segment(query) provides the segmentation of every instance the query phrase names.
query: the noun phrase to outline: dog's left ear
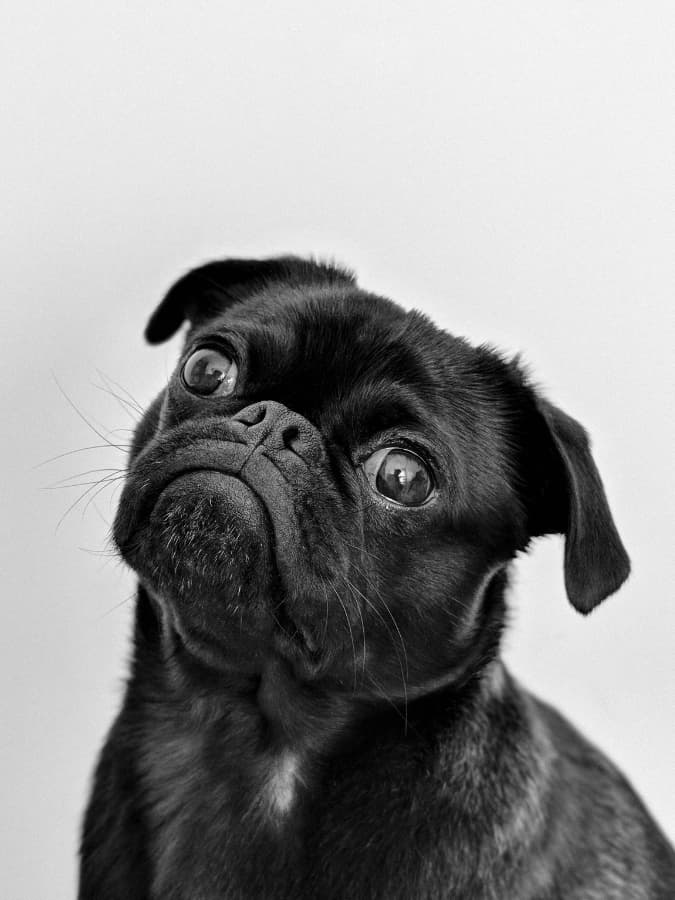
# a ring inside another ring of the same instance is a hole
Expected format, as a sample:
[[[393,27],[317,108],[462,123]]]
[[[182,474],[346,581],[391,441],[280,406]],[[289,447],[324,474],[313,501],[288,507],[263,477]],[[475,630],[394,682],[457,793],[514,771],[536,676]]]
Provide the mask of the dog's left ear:
[[[539,487],[530,516],[532,536],[561,532],[565,537],[564,569],[566,590],[569,600],[578,611],[586,614],[621,586],[629,574],[630,562],[613,520],[601,479],[591,454],[588,436],[579,423],[543,398],[537,397],[536,403],[542,429],[540,435],[548,446],[543,449],[540,442],[538,451]]]
[[[253,293],[275,282],[283,282],[290,285],[313,283],[318,284],[335,283],[354,284],[354,277],[350,272],[332,264],[291,256],[284,256],[266,259],[228,259],[212,262],[191,270],[174,284],[151,316],[145,331],[146,340],[152,344],[160,343],[170,338],[186,319],[194,325],[225,311],[234,304],[246,301]]]

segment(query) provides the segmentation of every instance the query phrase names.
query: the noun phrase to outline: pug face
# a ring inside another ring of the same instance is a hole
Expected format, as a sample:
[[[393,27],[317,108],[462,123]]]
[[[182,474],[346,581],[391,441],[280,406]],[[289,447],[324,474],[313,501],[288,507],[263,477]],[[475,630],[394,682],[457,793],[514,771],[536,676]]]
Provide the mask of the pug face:
[[[166,636],[188,658],[212,669],[255,675],[273,658],[283,658],[299,680],[366,695],[396,697],[446,679],[477,648],[492,595],[501,597],[506,563],[536,535],[556,531],[568,534],[566,578],[571,601],[585,612],[621,583],[628,568],[581,428],[535,395],[516,364],[441,331],[423,316],[359,289],[348,272],[289,258],[259,262],[230,260],[193,271],[176,284],[150,321],[149,339],[163,340],[186,318],[191,322],[183,353],[167,385],[139,425],[114,530],[116,544],[154,602]],[[580,538],[585,510],[600,527]]]

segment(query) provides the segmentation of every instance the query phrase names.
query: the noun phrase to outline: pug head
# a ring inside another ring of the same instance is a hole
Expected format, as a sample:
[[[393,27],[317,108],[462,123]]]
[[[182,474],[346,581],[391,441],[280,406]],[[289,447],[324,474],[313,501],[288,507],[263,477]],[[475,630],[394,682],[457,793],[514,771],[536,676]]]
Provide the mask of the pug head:
[[[421,691],[461,667],[493,620],[485,612],[503,602],[506,564],[536,536],[552,533],[565,535],[565,584],[570,601],[582,614],[590,611],[624,582],[630,565],[614,525],[585,432],[579,424],[539,396],[516,363],[436,328],[425,316],[360,289],[351,273],[331,265],[289,257],[265,260],[228,260],[207,264],[188,273],[174,285],[151,317],[145,336],[152,344],[166,340],[187,320],[184,350],[166,387],[151,405],[137,429],[114,530],[116,545],[147,591],[165,634],[179,641],[183,652],[207,667],[254,674],[274,656],[286,660],[299,679],[393,697],[404,685]]]

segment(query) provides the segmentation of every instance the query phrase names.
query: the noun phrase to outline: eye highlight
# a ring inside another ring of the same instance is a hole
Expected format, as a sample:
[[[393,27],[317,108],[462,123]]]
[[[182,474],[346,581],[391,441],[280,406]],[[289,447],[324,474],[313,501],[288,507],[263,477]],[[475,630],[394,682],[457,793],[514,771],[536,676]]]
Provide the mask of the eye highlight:
[[[426,464],[418,455],[406,448],[380,448],[364,461],[363,468],[371,486],[377,493],[402,506],[413,507],[423,505],[433,493],[434,486],[431,474]]]
[[[185,386],[190,392],[202,396],[225,396],[232,393],[236,384],[238,371],[236,363],[222,351],[214,347],[206,346],[197,349],[190,355],[184,364],[181,373],[181,378]]]

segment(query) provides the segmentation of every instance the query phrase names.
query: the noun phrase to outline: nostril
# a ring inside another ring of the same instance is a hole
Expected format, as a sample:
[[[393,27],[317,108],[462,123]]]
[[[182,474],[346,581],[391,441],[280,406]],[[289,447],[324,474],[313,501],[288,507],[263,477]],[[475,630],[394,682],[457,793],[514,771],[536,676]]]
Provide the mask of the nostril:
[[[232,418],[248,427],[250,427],[260,424],[265,418],[267,410],[264,404],[257,404],[244,408]]]
[[[284,446],[299,455],[301,441],[300,437],[299,430],[296,426],[289,426],[282,431],[282,439]]]

